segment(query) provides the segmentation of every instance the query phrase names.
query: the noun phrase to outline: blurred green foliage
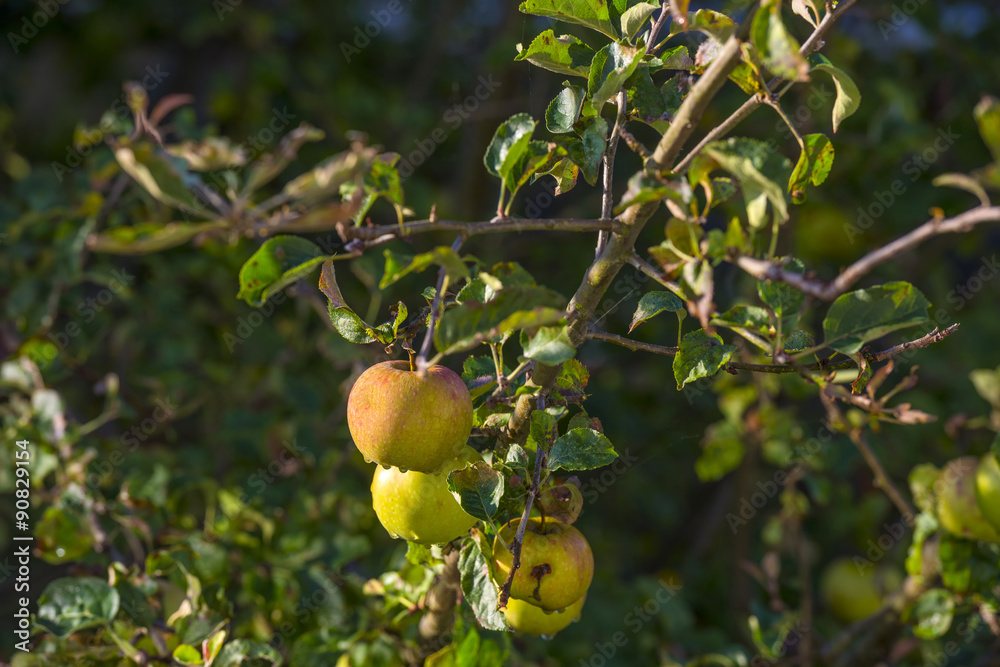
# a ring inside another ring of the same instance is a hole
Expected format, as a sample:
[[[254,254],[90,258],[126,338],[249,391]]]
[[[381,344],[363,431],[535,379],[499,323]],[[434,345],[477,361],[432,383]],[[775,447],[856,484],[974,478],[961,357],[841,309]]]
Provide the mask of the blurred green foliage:
[[[355,41],[381,5],[305,2],[202,2],[138,3],[71,0],[24,44],[0,49],[0,358],[4,358],[0,492],[10,498],[14,440],[27,437],[35,445],[32,494],[38,549],[31,582],[33,601],[50,581],[69,576],[113,579],[122,611],[113,627],[124,637],[137,622],[167,621],[187,597],[201,595],[210,610],[180,625],[183,642],[200,646],[229,617],[228,636],[272,644],[292,665],[331,664],[346,650],[355,665],[397,665],[414,612],[407,601],[430,584],[427,570],[406,560],[406,544],[390,541],[369,507],[370,469],[352,446],[344,418],[345,390],[354,376],[382,356],[381,345],[353,346],[327,327],[324,305],[310,280],[258,311],[235,299],[236,275],[259,241],[212,239],[137,258],[89,253],[84,243],[116,172],[107,148],[96,147],[88,169],[73,167],[77,139],[123,103],[121,82],[149,78],[150,99],[190,93],[195,101],[168,121],[187,136],[206,132],[275,148],[275,114],[322,129],[327,138],[304,147],[290,170],[294,175],[347,146],[350,131],[407,157],[431,152],[404,182],[408,206],[424,218],[433,203],[442,219],[487,220],[497,197],[480,159],[498,123],[520,110],[540,119],[563,78],[513,61],[515,43],[527,41],[551,22],[518,13],[514,2],[410,3],[360,49]],[[591,372],[588,408],[620,451],[638,460],[623,471],[581,474],[585,507],[578,524],[593,546],[598,569],[582,619],[550,642],[483,632],[516,664],[594,664],[603,647],[614,646],[608,664],[676,664],[698,654],[753,656],[758,650],[745,619],[753,612],[767,628],[783,627],[771,595],[798,601],[803,593],[797,576],[782,576],[780,590],[770,592],[753,576],[772,552],[790,573],[785,516],[803,503],[810,508],[802,527],[818,568],[840,556],[865,555],[897,516],[849,440],[837,435],[809,459],[797,494],[774,494],[745,527],[732,532],[724,517],[820,431],[823,411],[811,390],[797,377],[720,377],[676,391],[669,361],[590,342],[578,354]],[[976,203],[968,193],[930,186],[934,175],[975,168],[990,160],[970,112],[984,93],[996,93],[998,8],[987,0],[921,4],[910,16],[891,3],[860,3],[828,37],[824,53],[858,82],[864,102],[833,138],[837,160],[825,184],[792,210],[783,248],[823,277],[927,219],[932,206],[954,215]],[[966,235],[937,238],[877,269],[869,284],[908,279],[962,328],[950,339],[898,363],[900,373],[919,363],[919,383],[904,399],[940,418],[932,424],[883,427],[871,444],[899,484],[915,464],[986,452],[990,408],[969,382],[969,371],[1000,365],[1000,281],[987,280],[972,294],[972,277],[1000,248],[1000,232],[985,225]],[[463,249],[485,261],[519,261],[543,284],[571,295],[593,255],[593,239],[540,234],[473,238]],[[343,267],[339,286],[366,321],[384,321],[390,304],[416,297],[425,284],[411,275],[379,294],[384,259],[373,251]],[[522,216],[591,217],[600,207],[599,191],[583,186],[557,199],[544,180],[520,191],[511,211]],[[828,78],[793,88],[784,105],[801,133],[827,131],[833,90]],[[603,329],[624,333],[649,280],[627,267],[609,292]],[[746,448],[736,473],[704,483],[694,471],[707,443],[724,454],[727,441]],[[795,143],[769,109],[760,109],[740,127],[741,136],[780,137],[782,153],[794,159]],[[716,273],[716,301],[720,306],[751,301],[731,266]],[[0,6],[3,29],[20,36],[38,7],[26,1]],[[676,323],[661,316],[632,334],[647,343],[674,344]],[[729,85],[701,124],[717,125],[746,97]],[[130,188],[102,223],[116,227],[147,200]],[[985,650],[989,630],[974,624],[957,665]],[[907,541],[895,541],[878,562],[902,570]],[[0,544],[10,545],[13,516],[6,501],[0,508]],[[11,617],[13,580],[0,580],[0,616]],[[839,626],[819,608],[814,631],[831,638]],[[622,150],[619,191],[640,161]],[[738,431],[751,404],[762,439]],[[370,213],[375,222],[394,223],[393,208],[381,201]],[[441,239],[423,238],[391,249],[422,252]],[[637,247],[656,245],[663,229],[654,220]],[[74,664],[116,664],[117,649],[105,645],[105,656]],[[725,230],[728,213],[720,208],[708,226]],[[927,159],[941,131],[955,139]],[[13,636],[0,636],[0,655],[12,655]],[[18,350],[32,353],[38,367],[14,360]],[[920,649],[929,656],[956,628]],[[484,79],[497,82],[494,92],[476,97]],[[803,326],[821,332],[821,312]],[[665,583],[684,584],[662,600]],[[40,654],[58,642],[47,636]]]

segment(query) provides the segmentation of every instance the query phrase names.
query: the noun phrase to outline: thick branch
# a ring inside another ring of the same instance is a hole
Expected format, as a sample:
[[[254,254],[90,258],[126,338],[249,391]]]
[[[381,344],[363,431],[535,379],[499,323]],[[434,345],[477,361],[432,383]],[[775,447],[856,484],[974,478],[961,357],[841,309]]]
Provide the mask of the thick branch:
[[[810,295],[830,302],[851,288],[859,279],[884,262],[936,235],[966,232],[982,222],[1000,221],[1000,206],[975,208],[948,219],[933,218],[896,240],[871,252],[849,266],[832,282],[826,283],[797,273],[784,270],[779,264],[746,256],[736,257],[736,264],[753,276],[761,280],[777,280],[785,282]]]
[[[457,232],[467,237],[474,235],[532,231],[590,232],[601,231],[614,231],[622,227],[617,221],[609,219],[580,219],[566,218],[544,219],[516,218],[502,218],[492,221],[467,223],[447,220],[422,220],[403,223],[402,228],[398,225],[384,225],[368,227],[353,227],[340,222],[337,226],[337,230],[342,239],[346,241],[356,239],[367,241],[387,237],[397,237],[433,232]]]

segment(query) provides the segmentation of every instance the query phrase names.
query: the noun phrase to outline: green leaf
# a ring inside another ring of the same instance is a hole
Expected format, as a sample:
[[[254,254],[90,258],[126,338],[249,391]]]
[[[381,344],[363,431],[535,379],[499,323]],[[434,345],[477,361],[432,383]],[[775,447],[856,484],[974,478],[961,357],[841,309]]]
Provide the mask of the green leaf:
[[[831,306],[823,323],[826,345],[846,355],[851,355],[857,352],[868,342],[896,330],[920,324],[927,321],[927,311],[930,304],[918,289],[906,282],[899,281],[842,294]]]
[[[353,343],[364,344],[377,341],[385,345],[392,343],[395,339],[399,326],[407,315],[407,308],[400,301],[397,307],[397,313],[393,319],[377,327],[373,327],[364,322],[346,303],[337,284],[333,260],[329,259],[323,264],[318,288],[328,297],[328,313],[334,327],[344,338]]]
[[[686,179],[667,180],[659,175],[650,175],[640,171],[629,179],[628,187],[619,204],[614,210],[614,214],[619,214],[631,206],[659,200],[669,199],[683,206],[688,204],[692,199],[693,195],[690,185]]]
[[[671,25],[671,35],[681,30],[697,30],[721,43],[726,41],[735,31],[736,23],[726,15],[710,9],[699,9],[694,14],[690,15],[686,26],[679,25],[675,20]]]
[[[757,11],[752,22],[750,35],[752,43],[768,69],[774,74],[790,81],[803,81],[808,80],[809,64],[799,52],[800,45],[788,32],[782,22],[781,11],[782,2],[775,0],[769,0]]]
[[[384,274],[379,284],[379,289],[384,289],[408,274],[421,272],[433,264],[444,267],[449,279],[454,282],[470,277],[469,270],[459,255],[451,248],[447,246],[441,246],[430,251],[411,257],[400,256],[387,249],[383,251],[386,261]]]
[[[459,503],[467,513],[481,520],[490,521],[495,515],[504,491],[504,481],[502,476],[488,464],[482,461],[478,461],[465,468],[451,472],[448,477],[448,484],[449,490],[458,495]]]
[[[279,652],[272,646],[262,642],[244,639],[236,639],[224,645],[212,667],[237,667],[245,664],[260,667],[267,665],[278,667],[283,664],[283,660]]]
[[[313,204],[339,194],[342,185],[354,180],[370,170],[374,154],[374,149],[366,149],[360,152],[348,151],[330,157],[320,162],[311,170],[288,182],[282,191],[285,196],[303,205]]]
[[[804,293],[782,281],[772,280],[758,281],[757,288],[758,294],[762,302],[772,310],[777,318],[782,322],[783,331],[791,331],[797,322],[800,309],[805,298]],[[805,266],[801,261],[795,258],[788,258],[784,268],[800,274],[805,272]]]
[[[951,626],[955,609],[955,599],[951,592],[942,588],[936,588],[927,591],[921,595],[913,606],[907,610],[904,620],[913,625],[914,634],[920,639],[929,640],[941,637],[948,631]]]
[[[182,665],[189,666],[204,665],[204,660],[199,650],[193,646],[186,644],[181,644],[175,648],[172,655],[175,661]]]
[[[797,163],[788,182],[788,193],[803,189],[808,182],[818,187],[824,182],[832,167],[835,154],[833,146],[827,137],[822,134],[810,134],[802,137],[805,147],[801,152]]]
[[[597,431],[589,428],[576,428],[557,438],[550,449],[547,467],[551,470],[563,469],[571,471],[588,470],[608,465],[616,459],[618,455],[609,439]]]
[[[558,73],[586,78],[589,76],[590,65],[596,52],[573,35],[562,35],[557,38],[552,30],[548,29],[537,36],[526,49],[522,49],[513,60],[518,61],[525,60],[541,68]]]
[[[660,7],[659,3],[654,3],[642,2],[631,7],[622,14],[620,20],[622,36],[629,41],[633,41],[643,25]]]
[[[713,317],[710,322],[714,325],[734,329],[745,329],[760,334],[769,335],[770,323],[770,316],[764,308],[739,304],[732,307],[723,313]]]
[[[268,239],[244,264],[239,275],[240,291],[237,296],[252,306],[260,307],[272,296],[286,286],[307,275],[328,258],[315,243],[301,237],[282,235]]]
[[[648,123],[662,120],[667,110],[663,94],[653,82],[650,73],[650,67],[645,63],[640,63],[633,74],[624,85],[627,93],[628,112],[633,115]]]
[[[575,349],[570,340],[567,327],[563,326],[540,327],[530,338],[524,330],[521,335],[521,343],[525,357],[549,365],[557,365],[575,357]]]
[[[221,220],[198,223],[170,222],[166,224],[150,222],[142,222],[124,226],[113,227],[87,239],[87,246],[92,252],[128,255],[137,255],[158,252],[183,244],[200,234],[230,227],[230,222]]]
[[[793,353],[807,349],[815,345],[815,338],[812,333],[802,329],[796,329],[784,342],[784,351],[788,353]]]
[[[783,188],[764,172],[780,171],[788,161],[769,150],[765,144],[754,140],[743,138],[733,138],[727,140],[710,143],[703,151],[704,159],[713,161],[717,165],[729,172],[740,182],[747,208],[749,222],[752,228],[760,228],[766,225],[766,203],[770,203],[774,215],[781,223],[788,219],[787,204]],[[706,173],[712,169],[703,164],[698,166]]]
[[[202,642],[202,652],[205,660],[209,665],[213,665],[223,646],[227,635],[226,630],[220,629]]]
[[[63,640],[73,633],[86,628],[108,624],[113,620],[119,610],[120,600],[118,592],[105,581],[94,577],[69,577],[54,580],[48,584],[38,600],[37,624]]]
[[[849,75],[831,64],[829,60],[820,54],[815,54],[809,59],[812,66],[811,71],[820,71],[828,73],[833,79],[837,91],[837,95],[832,116],[834,134],[837,130],[841,122],[852,114],[860,107],[861,95],[857,87]]]
[[[529,432],[526,445],[527,450],[540,451],[548,451],[558,435],[558,421],[555,416],[544,410],[536,410],[531,413]]]
[[[710,425],[706,431],[706,439],[703,450],[695,463],[695,470],[699,479],[704,482],[718,480],[737,468],[743,459],[745,451],[743,440],[737,427],[730,422],[726,421]]]
[[[984,96],[974,108],[974,115],[981,137],[992,155],[995,162],[1000,162],[1000,100],[991,96]]]
[[[665,311],[669,311],[677,313],[686,313],[686,307],[683,301],[671,292],[665,291],[652,291],[643,295],[640,299],[630,325],[629,332],[641,323],[646,321]]]
[[[573,130],[573,126],[579,117],[582,104],[586,93],[582,88],[574,86],[567,86],[557,95],[549,105],[545,115],[546,129],[553,134],[569,133]]]
[[[498,127],[490,143],[484,156],[484,163],[489,173],[500,178],[506,182],[509,174],[527,148],[536,124],[530,115],[523,113],[513,115]]]
[[[250,194],[269,182],[283,171],[297,155],[299,150],[305,143],[320,141],[326,137],[324,132],[305,123],[301,124],[283,137],[278,150],[272,154],[264,154],[247,169],[242,194]]]
[[[525,0],[519,7],[520,12],[524,13],[553,18],[564,22],[582,25],[600,32],[615,40],[618,36],[610,16],[607,0]]]
[[[560,296],[544,287],[514,287],[502,289],[488,304],[468,302],[450,309],[444,313],[435,331],[435,345],[439,352],[449,354],[471,348],[489,339],[522,329],[554,324],[564,317],[563,307],[566,301]]]
[[[201,181],[196,176],[187,172],[185,161],[162,153],[147,143],[131,144],[123,143],[114,147],[115,158],[124,171],[143,187],[153,197],[164,204],[208,217],[211,213],[198,199],[193,193],[190,186]]]
[[[493,389],[496,384],[496,369],[493,360],[490,356],[470,356],[465,359],[461,376],[469,389],[471,397],[475,399]]]
[[[729,73],[728,78],[739,86],[747,95],[753,95],[760,91],[761,87],[760,77],[754,68],[745,62],[741,62]]]
[[[580,139],[573,137],[556,137],[555,141],[564,147],[570,158],[580,169],[587,183],[591,185],[596,184],[601,161],[604,154],[608,129],[607,122],[602,118],[596,118],[583,132]]]
[[[588,81],[588,93],[595,108],[599,110],[603,104],[614,97],[633,73],[645,54],[645,45],[638,47],[613,42],[597,52],[592,61]]]
[[[569,158],[564,158],[549,169],[539,171],[537,176],[550,175],[556,180],[556,187],[554,191],[554,195],[558,195],[566,193],[575,187],[579,172],[579,168],[575,162]]]
[[[589,380],[589,372],[585,366],[577,359],[572,359],[564,363],[556,380],[555,386],[558,392],[564,394],[583,394]]]
[[[504,631],[509,629],[502,611],[498,610],[499,600],[499,593],[491,575],[490,568],[492,553],[488,542],[484,540],[467,542],[460,553],[458,566],[461,574],[461,582],[464,598],[470,605],[479,624],[484,628],[489,630]],[[481,548],[489,550],[487,554],[482,553]]]
[[[969,373],[969,378],[978,394],[995,409],[1000,410],[1000,367],[993,369],[975,369]]]
[[[688,383],[700,378],[712,376],[731,360],[736,351],[735,345],[726,345],[718,334],[708,334],[702,328],[685,335],[681,341],[678,352],[673,361],[673,368],[678,391]]]

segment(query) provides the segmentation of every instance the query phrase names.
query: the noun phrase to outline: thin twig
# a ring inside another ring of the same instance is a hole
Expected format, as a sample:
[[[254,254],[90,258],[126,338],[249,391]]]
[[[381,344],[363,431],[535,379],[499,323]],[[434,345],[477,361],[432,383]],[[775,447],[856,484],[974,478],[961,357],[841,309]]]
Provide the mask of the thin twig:
[[[595,331],[589,331],[586,335],[586,339],[612,343],[633,351],[643,351],[663,355],[672,356],[677,354],[679,348],[673,347],[663,346],[637,341],[623,337],[619,335]]]
[[[660,14],[656,22],[652,26],[646,41],[649,49],[655,50],[656,38],[661,29],[665,24],[667,19],[670,18],[671,14],[668,1],[664,0],[661,5]]]
[[[443,265],[439,271],[434,299],[432,305],[428,326],[416,361],[417,371],[421,374],[425,372],[428,365],[427,359],[436,324],[441,315],[443,299],[447,275]],[[451,249],[457,253],[466,237],[459,235],[452,244]]]
[[[940,234],[966,232],[982,222],[1000,221],[1000,206],[975,208],[948,219],[932,218],[912,231],[869,253],[849,266],[834,280],[828,283],[797,273],[784,270],[780,264],[746,256],[738,256],[734,262],[751,275],[761,280],[776,280],[784,282],[810,295],[823,300],[832,301],[852,287],[858,280],[883,262],[895,257],[928,239]]]
[[[666,278],[661,271],[651,264],[640,257],[634,250],[627,259],[628,263],[646,275],[652,278],[683,300],[688,301],[686,296],[680,285]]]
[[[615,97],[617,109],[616,119],[603,158],[604,168],[603,172],[602,219],[611,219],[613,207],[613,182],[614,166],[620,134],[620,130],[624,123],[626,107],[626,96],[624,90],[620,90]],[[609,233],[607,230],[601,230],[598,235],[598,240],[594,256],[600,256],[606,246]]]
[[[546,453],[540,445],[536,451],[536,457],[531,488],[528,491],[525,507],[522,514],[514,540],[510,546],[512,557],[511,569],[506,580],[501,589],[499,597],[499,608],[504,608],[509,600],[511,587],[516,573],[520,566],[521,549],[524,535],[535,499],[538,493],[542,472],[545,466]],[[540,393],[537,398],[537,409],[544,409],[544,396]]]
[[[824,361],[806,365],[792,364],[760,364],[741,362],[729,362],[721,369],[729,371],[744,371],[780,374],[797,372],[801,370],[822,371],[832,371],[856,367],[854,359],[831,364]],[[586,333],[586,339],[612,343],[633,351],[643,351],[668,356],[674,356],[679,352],[677,347],[662,346],[629,339],[619,335],[591,330]],[[941,331],[936,329],[918,339],[902,343],[873,354],[871,358],[876,361],[884,361],[911,349],[925,348],[934,343],[939,342],[958,329],[959,324],[954,324]]]
[[[639,155],[641,159],[646,160],[651,156],[650,152],[624,125],[618,129],[619,136],[624,140],[629,149]]]
[[[912,525],[916,512],[904,498],[886,473],[879,460],[870,447],[860,429],[851,429],[850,437],[857,447],[875,476],[875,485],[883,490],[900,512],[908,525]]]
[[[341,223],[337,225],[337,231],[345,241],[353,239],[368,241],[387,236],[394,238],[432,232],[457,232],[467,237],[475,235],[534,231],[589,232],[606,230],[613,231],[620,229],[621,225],[613,219],[586,219],[564,218],[536,219],[526,218],[501,218],[496,220],[470,223],[447,220],[425,220],[404,222],[401,229],[399,224],[364,227],[354,227]]]

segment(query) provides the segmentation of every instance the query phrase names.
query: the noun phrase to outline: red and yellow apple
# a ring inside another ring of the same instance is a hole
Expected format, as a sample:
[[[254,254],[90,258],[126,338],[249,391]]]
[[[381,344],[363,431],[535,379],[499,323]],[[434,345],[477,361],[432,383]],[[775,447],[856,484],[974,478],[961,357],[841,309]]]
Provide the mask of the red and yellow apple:
[[[563,610],[548,612],[528,602],[514,598],[510,598],[504,612],[508,624],[516,631],[530,635],[551,637],[580,618],[582,608],[586,599],[586,594]]]
[[[983,516],[996,530],[1000,532],[1000,462],[992,452],[984,456],[977,469],[976,476],[976,495],[979,508]]]
[[[977,472],[980,462],[977,457],[967,456],[952,460],[942,469],[934,486],[937,503],[937,516],[942,527],[954,535],[968,539],[1000,543],[1000,531],[991,524],[980,510],[980,504],[977,500]]]
[[[594,564],[592,550],[584,536],[574,527],[549,518],[545,520],[537,517],[530,519],[524,533],[519,567],[512,581],[511,596],[550,611],[564,609],[580,599],[586,592],[593,578]],[[508,576],[512,566],[513,556],[497,538],[494,545],[494,562],[496,574],[502,584]],[[501,529],[500,535],[507,544],[513,543],[521,518],[510,521]]]
[[[446,463],[441,475],[428,474],[412,470],[403,472],[397,468],[376,468],[371,487],[374,510],[381,524],[393,537],[423,544],[439,544],[448,542],[467,533],[477,520],[464,511],[448,488],[447,473],[466,467],[469,463],[481,460],[480,454],[470,447],[465,445],[459,456]]]
[[[469,391],[460,377],[451,370],[441,366],[429,367],[423,377],[411,369],[408,361],[387,361],[370,367],[356,381],[349,396],[347,415],[349,429],[355,444],[367,461],[425,473],[438,473],[444,464],[457,456],[470,437],[472,425],[472,405]]]

